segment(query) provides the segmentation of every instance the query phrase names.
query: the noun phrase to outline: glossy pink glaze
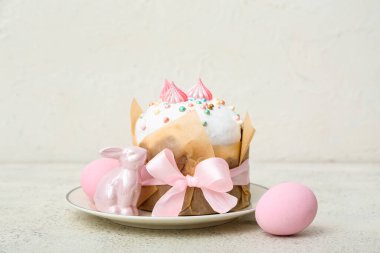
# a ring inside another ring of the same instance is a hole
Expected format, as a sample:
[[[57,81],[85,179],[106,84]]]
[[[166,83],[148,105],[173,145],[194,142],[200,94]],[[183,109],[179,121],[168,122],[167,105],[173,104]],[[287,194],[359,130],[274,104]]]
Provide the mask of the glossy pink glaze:
[[[257,205],[255,214],[257,222],[262,229],[266,232],[275,235],[292,235],[300,232],[310,225],[316,215],[318,207],[316,198],[312,191],[307,187],[298,183],[293,183],[283,183],[275,186],[270,189],[262,196]]]
[[[80,183],[83,190],[90,199],[93,200],[97,185],[103,176],[112,170],[118,167],[119,167],[119,161],[115,159],[105,158],[101,158],[96,160],[95,160],[86,165],[83,169],[80,176]]]

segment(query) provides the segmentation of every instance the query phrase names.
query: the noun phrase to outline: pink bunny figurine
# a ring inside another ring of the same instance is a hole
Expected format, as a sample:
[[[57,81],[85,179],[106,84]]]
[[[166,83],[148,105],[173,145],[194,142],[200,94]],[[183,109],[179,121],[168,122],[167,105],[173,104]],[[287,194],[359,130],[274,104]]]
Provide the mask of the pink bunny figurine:
[[[100,181],[97,187],[94,197],[94,202],[97,209],[102,212],[112,213],[124,215],[138,215],[137,202],[139,198],[141,190],[141,168],[144,166],[146,158],[146,150],[139,147],[128,147],[124,149],[118,148],[106,148],[100,152],[103,157],[119,159],[120,163],[120,167],[114,169],[106,174]]]

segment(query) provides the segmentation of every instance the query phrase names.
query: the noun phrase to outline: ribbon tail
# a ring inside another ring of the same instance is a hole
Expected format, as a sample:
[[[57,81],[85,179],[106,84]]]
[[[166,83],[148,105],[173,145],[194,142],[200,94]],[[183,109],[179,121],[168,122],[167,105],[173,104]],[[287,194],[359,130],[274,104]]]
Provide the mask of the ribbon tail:
[[[249,160],[247,159],[239,166],[230,170],[231,178],[233,185],[245,185],[249,184],[250,180],[249,179]]]
[[[215,212],[220,213],[226,213],[234,207],[236,206],[237,202],[237,198],[227,193],[223,192],[218,192],[211,190],[203,188],[202,187],[202,191],[203,193],[205,198]]]
[[[181,189],[182,187],[173,186],[173,187],[164,194],[156,203],[152,211],[152,216],[159,216],[163,217],[178,216],[181,211],[183,204],[186,191],[186,187],[183,188],[185,189]]]

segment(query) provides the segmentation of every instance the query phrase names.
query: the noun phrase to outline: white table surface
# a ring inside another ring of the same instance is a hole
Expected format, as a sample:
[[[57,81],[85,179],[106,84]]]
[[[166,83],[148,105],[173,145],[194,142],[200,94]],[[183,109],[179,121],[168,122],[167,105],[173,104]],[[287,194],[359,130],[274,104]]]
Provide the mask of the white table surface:
[[[72,209],[65,201],[65,194],[71,189],[79,185],[79,175],[82,164],[0,164],[0,252],[177,252],[332,252],[380,252],[380,164],[292,164],[256,163],[251,174],[252,182],[268,186],[287,181],[302,182],[313,189],[319,201],[319,208],[317,216],[312,225],[299,235],[288,237],[275,237],[264,233],[252,219],[250,215],[231,223],[215,227],[191,230],[148,230],[122,226]]]

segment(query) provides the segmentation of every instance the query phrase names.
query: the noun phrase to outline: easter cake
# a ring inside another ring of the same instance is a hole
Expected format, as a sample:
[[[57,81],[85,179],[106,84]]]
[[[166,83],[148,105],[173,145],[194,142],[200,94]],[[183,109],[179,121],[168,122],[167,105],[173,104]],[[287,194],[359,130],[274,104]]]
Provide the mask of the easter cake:
[[[139,215],[139,210],[149,211],[154,216],[202,215],[231,212],[243,209],[250,205],[249,168],[249,146],[255,131],[247,114],[242,118],[235,110],[234,106],[229,105],[222,99],[214,98],[210,90],[199,80],[197,84],[185,93],[172,82],[165,81],[158,100],[149,104],[147,109],[143,110],[135,99],[133,99],[130,112],[132,147],[120,148],[115,147],[103,149],[101,153],[103,158],[93,161],[84,168],[81,175],[81,187],[98,211],[123,215]]]
[[[213,97],[211,92],[200,79],[197,84],[185,93],[172,82],[165,81],[158,101],[150,103],[148,108],[143,112],[135,99],[132,103],[131,110],[131,123],[132,135],[134,144],[147,150],[148,161],[164,149],[170,149],[173,153],[176,164],[178,168],[184,176],[195,174],[196,165],[205,159],[212,157],[222,158],[228,165],[229,169],[249,166],[248,160],[249,146],[255,131],[247,114],[243,120],[232,105],[228,105],[224,100]],[[198,215],[211,214],[216,212],[205,198],[205,192],[200,188],[188,186],[179,215]],[[170,185],[147,185],[143,184],[141,194],[138,205],[140,209],[149,211],[153,210],[157,202],[171,187]],[[248,168],[243,175],[239,175],[240,179],[244,177],[240,184],[236,184],[227,192],[236,198],[236,203],[231,211],[242,209],[250,205]]]

